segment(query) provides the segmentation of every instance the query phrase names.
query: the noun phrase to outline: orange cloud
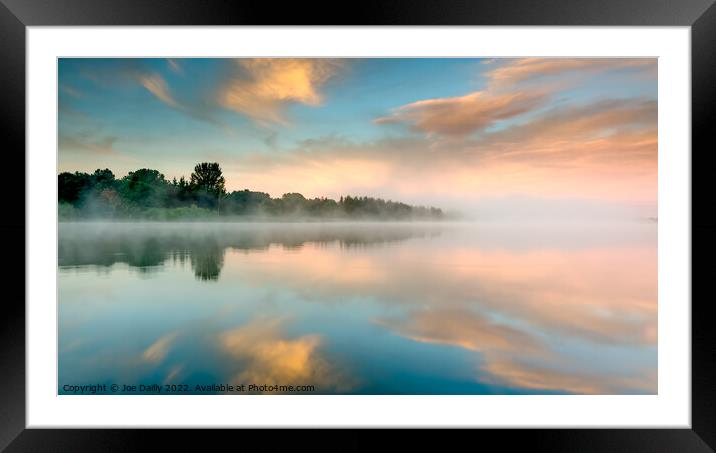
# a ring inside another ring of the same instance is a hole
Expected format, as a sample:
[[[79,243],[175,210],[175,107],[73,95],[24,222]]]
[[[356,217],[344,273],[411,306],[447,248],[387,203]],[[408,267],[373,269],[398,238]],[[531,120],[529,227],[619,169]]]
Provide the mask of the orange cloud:
[[[179,104],[171,94],[168,86],[165,80],[159,74],[140,74],[138,77],[138,82],[151,93],[164,103],[174,108],[180,108]]]
[[[501,88],[510,87],[518,83],[568,73],[595,73],[613,70],[633,69],[656,71],[657,60],[652,58],[521,58],[523,59],[510,60],[484,75],[489,79],[488,83],[491,88]],[[495,64],[495,60],[491,60],[489,64]]]
[[[344,391],[351,387],[350,380],[335,370],[317,351],[322,341],[318,335],[305,335],[295,339],[284,339],[281,330],[283,320],[276,318],[270,319],[259,319],[237,328],[223,333],[219,339],[222,349],[240,363],[241,369],[232,380],[238,384],[277,385],[315,385],[320,392],[324,393],[330,389]]]
[[[488,360],[484,370],[490,374],[486,379],[495,383],[528,389],[539,390],[565,391],[576,394],[613,394],[638,393],[657,394],[657,375],[655,371],[647,370],[641,370],[630,375],[612,375],[596,372],[583,372],[555,369],[539,365],[523,363],[519,361],[506,359]]]
[[[484,91],[480,91],[458,97],[433,99],[416,102],[397,108],[392,115],[376,119],[375,124],[404,123],[411,124],[414,130],[431,134],[437,134],[461,136],[474,132],[483,130],[500,120],[508,119],[532,110],[542,105],[546,99],[545,93],[539,92],[523,92],[517,93],[495,94]]]
[[[482,131],[501,120],[512,118],[543,106],[553,92],[557,91],[559,87],[544,84],[538,89],[533,85],[529,88],[518,86],[521,82],[540,80],[545,77],[572,73],[585,74],[623,69],[656,70],[656,59],[599,59],[579,58],[559,59],[526,58],[508,61],[483,75],[487,78],[487,89],[458,97],[429,99],[416,102],[399,107],[389,116],[379,118],[374,121],[378,124],[399,123],[409,123],[415,131],[448,136],[464,136],[471,133]],[[493,59],[488,64],[495,64]]]
[[[329,59],[305,59],[266,58],[262,59],[238,59],[235,63],[238,68],[237,75],[228,82],[219,93],[219,104],[226,108],[244,114],[261,123],[285,123],[282,110],[284,104],[292,102],[315,106],[322,104],[320,89],[324,83],[334,76],[341,65],[340,61]]]
[[[291,190],[289,180],[312,196],[336,196],[350,191],[370,195],[419,200],[432,196],[448,196],[460,201],[527,194],[537,197],[579,198],[612,202],[643,203],[656,201],[658,136],[657,129],[657,101],[645,99],[611,99],[588,104],[555,107],[536,117],[492,132],[490,126],[542,107],[556,87],[513,91],[506,90],[542,71],[543,75],[578,74],[631,68],[642,72],[655,69],[655,59],[520,59],[509,61],[488,73],[488,89],[457,97],[429,99],[398,107],[392,114],[373,120],[378,124],[403,123],[428,136],[423,138],[387,139],[360,144],[339,140],[313,140],[270,160],[258,155],[236,161],[237,178],[275,195]],[[469,135],[480,132],[478,138]]]
[[[377,320],[379,324],[389,327],[400,335],[413,339],[414,341],[457,346],[474,351],[492,351],[532,353],[537,354],[543,349],[538,340],[523,332],[511,327],[492,323],[475,313],[468,310],[452,307],[452,308],[433,310],[422,310],[411,313],[406,319]]]
[[[502,131],[492,133],[475,142],[476,145],[499,144],[513,144],[528,148],[537,141],[545,148],[544,143],[571,143],[578,152],[581,146],[590,140],[611,138],[619,134],[624,138],[632,138],[633,134],[647,134],[655,144],[658,112],[656,101],[641,99],[615,99],[600,101],[592,104],[558,109],[554,109],[534,120],[508,128]],[[637,142],[643,138],[638,137]]]
[[[626,367],[618,372],[604,372],[600,370],[586,370],[574,364],[573,359],[561,357],[548,349],[537,338],[515,328],[490,322],[478,313],[464,308],[439,308],[412,312],[402,319],[379,320],[378,323],[407,338],[420,342],[455,346],[479,353],[482,360],[476,378],[481,381],[525,389],[563,391],[579,394],[619,394],[627,392],[656,393],[656,374],[644,368],[633,370]]]
[[[161,362],[166,356],[171,346],[177,338],[178,334],[173,332],[160,338],[147,348],[142,354],[142,359],[147,362],[156,363]]]

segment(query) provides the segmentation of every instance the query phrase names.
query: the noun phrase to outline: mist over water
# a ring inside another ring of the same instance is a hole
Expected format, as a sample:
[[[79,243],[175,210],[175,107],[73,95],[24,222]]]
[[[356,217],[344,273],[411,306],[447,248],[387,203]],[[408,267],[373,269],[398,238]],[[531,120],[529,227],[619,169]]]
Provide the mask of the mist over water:
[[[105,383],[138,384],[242,384],[315,385],[314,393],[399,394],[512,394],[517,393],[652,394],[657,392],[657,225],[653,222],[615,222],[558,224],[442,222],[214,223],[124,223],[86,222],[59,224],[59,386]]]

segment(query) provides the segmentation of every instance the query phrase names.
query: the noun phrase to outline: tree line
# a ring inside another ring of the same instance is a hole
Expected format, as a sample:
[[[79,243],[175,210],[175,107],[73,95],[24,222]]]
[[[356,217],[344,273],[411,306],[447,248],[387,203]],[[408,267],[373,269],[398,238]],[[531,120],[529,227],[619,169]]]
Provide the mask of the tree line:
[[[434,207],[412,206],[405,203],[369,197],[343,196],[338,200],[323,197],[309,199],[298,193],[287,193],[279,198],[273,198],[267,193],[244,190],[226,192],[225,179],[218,163],[203,162],[196,165],[188,180],[184,177],[168,180],[157,170],[145,168],[130,172],[119,180],[110,169],[97,169],[94,173],[74,172],[63,172],[58,175],[58,190],[59,214],[61,219],[104,218],[134,218],[162,220],[224,216],[283,217],[313,217],[361,219],[443,219],[443,210]]]

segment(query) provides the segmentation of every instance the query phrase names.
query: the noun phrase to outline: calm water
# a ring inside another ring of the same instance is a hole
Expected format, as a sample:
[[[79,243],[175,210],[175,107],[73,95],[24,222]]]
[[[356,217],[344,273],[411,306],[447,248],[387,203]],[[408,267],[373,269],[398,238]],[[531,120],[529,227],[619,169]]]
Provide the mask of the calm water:
[[[657,224],[647,223],[580,226],[526,226],[398,223],[140,224],[62,223],[59,228],[59,393],[70,393],[64,385],[112,384],[137,386],[137,393],[157,393],[155,385],[179,385],[173,389],[203,394],[195,385],[314,385],[307,393],[406,394],[518,394],[529,393],[628,394],[657,393]]]

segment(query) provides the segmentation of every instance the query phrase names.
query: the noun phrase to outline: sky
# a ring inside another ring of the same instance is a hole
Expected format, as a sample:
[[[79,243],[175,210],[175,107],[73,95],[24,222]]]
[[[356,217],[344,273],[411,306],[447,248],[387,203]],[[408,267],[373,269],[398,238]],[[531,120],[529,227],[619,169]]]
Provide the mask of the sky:
[[[225,175],[227,191],[249,189],[277,196],[296,191],[308,197],[373,196],[458,211],[469,217],[495,218],[622,217],[657,217],[657,59],[564,58],[472,59],[450,58],[322,59],[105,59],[63,58],[58,61],[59,111],[59,171],[87,171],[109,167],[119,178],[138,168],[156,168],[168,178],[189,176],[196,162],[219,162]]]

